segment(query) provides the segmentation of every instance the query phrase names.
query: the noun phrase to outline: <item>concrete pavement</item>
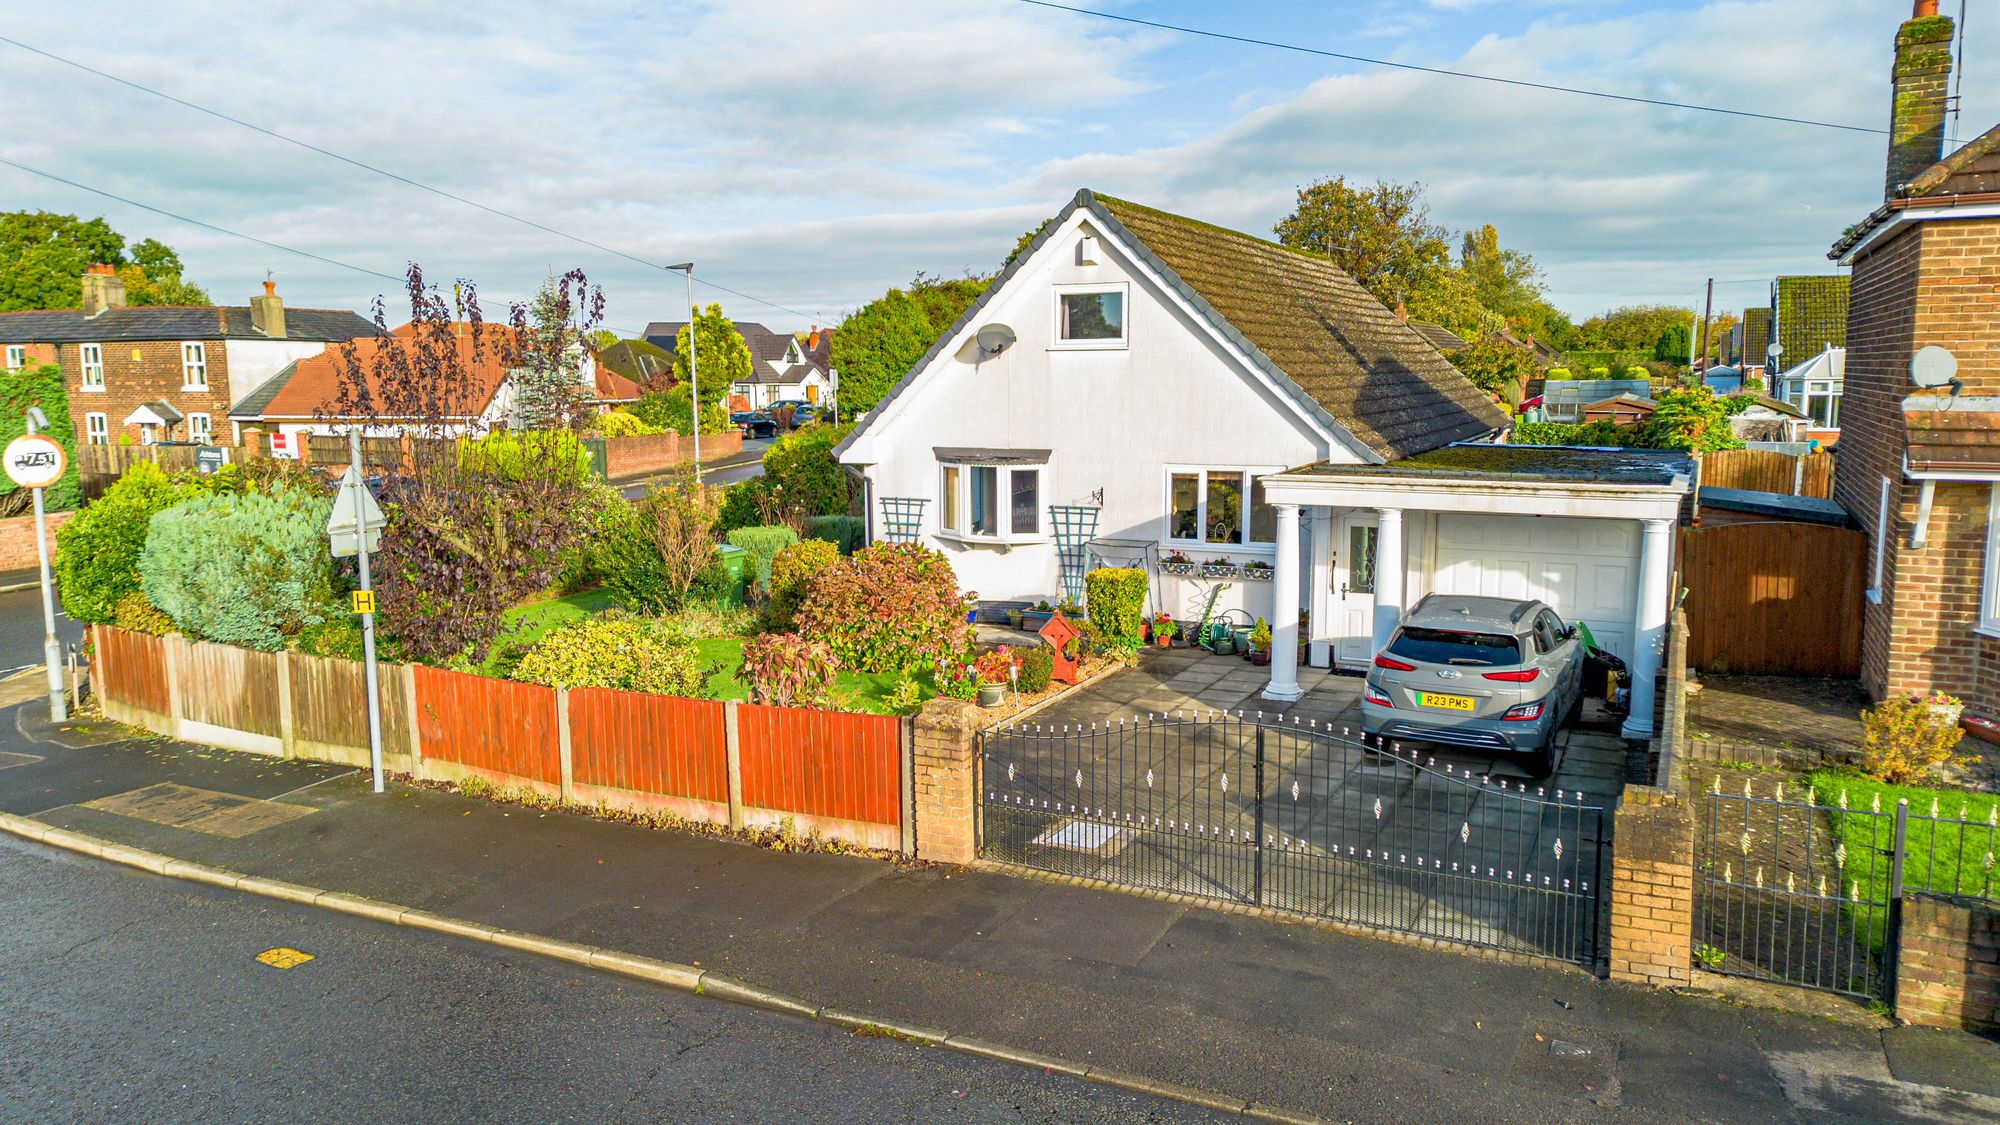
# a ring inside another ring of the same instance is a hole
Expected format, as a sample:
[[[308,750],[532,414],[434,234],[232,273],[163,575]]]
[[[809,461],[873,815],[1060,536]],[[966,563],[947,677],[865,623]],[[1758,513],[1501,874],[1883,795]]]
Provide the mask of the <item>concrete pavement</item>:
[[[949,1031],[1339,1120],[1414,1122],[1754,1121],[1985,1122],[2000,1112],[2000,1049],[1983,1041],[1740,1008],[1710,999],[1649,992],[1558,970],[1498,963],[1150,899],[978,870],[898,867],[857,857],[789,854],[404,786],[377,798],[354,772],[121,737],[108,729],[51,732],[28,707],[1,714],[0,809],[176,857],[701,967],[824,1005]],[[209,795],[151,791],[164,781]],[[302,811],[273,817],[267,799]]]

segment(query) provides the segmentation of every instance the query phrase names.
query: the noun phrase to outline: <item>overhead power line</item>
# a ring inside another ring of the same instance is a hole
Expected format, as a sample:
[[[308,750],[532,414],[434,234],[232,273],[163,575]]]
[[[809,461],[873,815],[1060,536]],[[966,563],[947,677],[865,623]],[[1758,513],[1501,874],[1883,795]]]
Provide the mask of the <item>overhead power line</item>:
[[[1216,31],[1073,6],[1048,0],[1017,0],[1025,4],[1103,20],[1212,39],[1394,69],[1517,87],[1663,108],[1678,109],[1866,134],[1888,134],[1886,129],[1653,98],[1401,62]]]
[[[652,269],[664,270],[667,266],[573,234],[300,139],[127,78],[54,53],[10,37],[0,36],[0,42],[166,101],[425,192]],[[699,285],[812,320],[819,316],[726,286],[698,275],[693,279]]]

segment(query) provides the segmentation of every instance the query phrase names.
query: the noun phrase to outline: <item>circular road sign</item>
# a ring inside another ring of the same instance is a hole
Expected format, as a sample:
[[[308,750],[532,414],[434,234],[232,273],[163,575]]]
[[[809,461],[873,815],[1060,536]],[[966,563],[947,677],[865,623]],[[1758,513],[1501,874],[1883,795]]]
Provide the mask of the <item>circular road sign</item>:
[[[31,434],[18,437],[8,443],[0,457],[4,464],[6,474],[16,485],[31,489],[46,488],[61,479],[66,467],[66,459],[63,447],[51,438],[38,434]]]

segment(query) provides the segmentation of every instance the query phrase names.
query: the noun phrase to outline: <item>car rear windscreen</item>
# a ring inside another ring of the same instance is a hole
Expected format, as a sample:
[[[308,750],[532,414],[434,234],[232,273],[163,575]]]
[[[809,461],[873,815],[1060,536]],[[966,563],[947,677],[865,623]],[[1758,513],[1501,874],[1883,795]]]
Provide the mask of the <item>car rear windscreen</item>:
[[[1504,634],[1443,630],[1409,626],[1402,629],[1388,647],[1389,654],[1433,664],[1494,665],[1512,665],[1520,662],[1520,651],[1516,637]]]

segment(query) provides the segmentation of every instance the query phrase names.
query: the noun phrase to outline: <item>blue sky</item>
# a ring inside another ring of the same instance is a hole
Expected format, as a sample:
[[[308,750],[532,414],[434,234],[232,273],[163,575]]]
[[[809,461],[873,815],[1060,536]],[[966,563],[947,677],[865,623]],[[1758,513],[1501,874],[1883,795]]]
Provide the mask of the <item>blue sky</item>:
[[[912,274],[991,270],[1015,239],[1084,185],[1262,234],[1288,210],[1298,185],[1331,175],[1424,182],[1437,220],[1456,229],[1487,222],[1542,264],[1555,301],[1580,318],[1622,302],[1693,301],[1705,277],[1721,278],[1723,308],[1757,302],[1759,277],[1829,270],[1824,247],[1879,200],[1884,138],[1512,89],[1178,35],[1002,0],[685,0],[419,7],[369,0],[328,8],[268,6],[246,21],[239,6],[192,0],[172,5],[17,4],[4,34],[659,263],[694,258],[702,275],[784,307],[706,291],[733,315],[787,329],[828,322]],[[1890,42],[1909,0],[1325,0],[1321,2],[1082,0],[1104,11],[1399,61],[1879,127],[1887,122]],[[413,259],[437,277],[469,276],[496,298],[525,296],[548,271],[579,265],[607,289],[613,327],[630,331],[679,305],[678,278],[436,198],[0,44],[13,102],[0,155],[212,223],[393,275]],[[168,240],[219,300],[243,301],[271,269],[294,305],[362,307],[388,283],[180,224],[0,167],[0,205],[107,215],[125,233]],[[1972,19],[1963,134],[2000,121],[2000,96],[1984,67],[2000,23]]]

